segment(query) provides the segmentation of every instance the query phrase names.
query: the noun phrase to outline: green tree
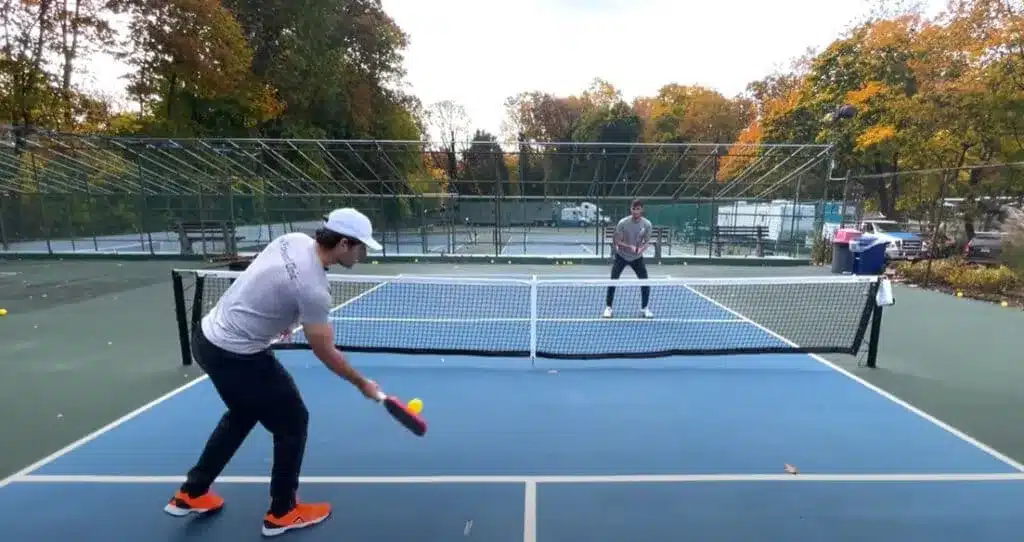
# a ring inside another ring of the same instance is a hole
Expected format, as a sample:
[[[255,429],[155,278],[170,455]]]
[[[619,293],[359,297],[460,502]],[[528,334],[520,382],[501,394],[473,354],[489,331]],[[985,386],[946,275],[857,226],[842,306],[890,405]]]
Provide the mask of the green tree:
[[[509,195],[509,185],[510,175],[504,153],[495,136],[485,131],[477,130],[471,140],[469,146],[462,154],[462,161],[460,169],[459,193],[473,195],[495,195],[502,196]]]
[[[216,101],[239,90],[248,76],[251,54],[241,28],[230,12],[217,0],[113,0],[112,4],[118,12],[130,15],[129,31],[130,35],[129,46],[121,55],[134,70],[129,76],[129,92],[139,100],[143,113],[162,120],[157,126],[160,131],[168,134],[191,135],[202,130],[202,122],[194,115],[202,113],[207,101]]]

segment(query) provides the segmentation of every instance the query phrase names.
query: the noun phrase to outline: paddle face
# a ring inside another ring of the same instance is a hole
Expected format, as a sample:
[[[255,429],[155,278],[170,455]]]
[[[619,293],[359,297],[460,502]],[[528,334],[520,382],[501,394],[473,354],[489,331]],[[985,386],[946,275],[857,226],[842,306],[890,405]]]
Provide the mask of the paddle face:
[[[418,436],[424,436],[427,429],[425,421],[416,414],[408,410],[404,404],[396,398],[388,396],[381,400],[387,411],[400,423],[410,431]]]

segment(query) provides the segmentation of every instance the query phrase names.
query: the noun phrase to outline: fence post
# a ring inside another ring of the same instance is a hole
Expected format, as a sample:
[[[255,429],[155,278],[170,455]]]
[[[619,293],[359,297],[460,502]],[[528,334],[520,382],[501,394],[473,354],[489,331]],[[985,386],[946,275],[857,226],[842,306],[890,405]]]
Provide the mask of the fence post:
[[[10,249],[5,227],[4,210],[7,201],[8,201],[6,193],[0,194],[0,244],[5,252]]]

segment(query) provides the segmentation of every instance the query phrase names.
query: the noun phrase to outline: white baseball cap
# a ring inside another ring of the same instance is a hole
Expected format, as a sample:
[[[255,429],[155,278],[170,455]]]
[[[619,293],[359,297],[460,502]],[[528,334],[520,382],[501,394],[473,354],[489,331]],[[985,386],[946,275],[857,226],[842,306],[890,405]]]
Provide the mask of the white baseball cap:
[[[381,245],[373,238],[372,224],[368,217],[353,208],[343,208],[332,211],[325,220],[325,227],[332,231],[358,240],[370,248],[378,251],[382,249]]]

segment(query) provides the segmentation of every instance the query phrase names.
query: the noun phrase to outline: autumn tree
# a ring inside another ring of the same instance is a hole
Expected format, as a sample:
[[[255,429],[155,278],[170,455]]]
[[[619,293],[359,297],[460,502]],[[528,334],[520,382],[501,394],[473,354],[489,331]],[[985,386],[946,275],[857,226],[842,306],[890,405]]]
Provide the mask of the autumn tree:
[[[661,88],[655,97],[641,98],[634,102],[634,108],[644,121],[644,140],[651,142],[680,142],[729,143],[735,141],[740,131],[752,120],[753,106],[752,101],[744,98],[730,99],[716,91],[702,87],[671,84]]]

